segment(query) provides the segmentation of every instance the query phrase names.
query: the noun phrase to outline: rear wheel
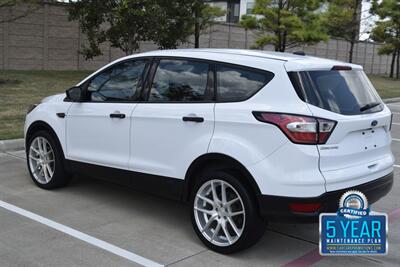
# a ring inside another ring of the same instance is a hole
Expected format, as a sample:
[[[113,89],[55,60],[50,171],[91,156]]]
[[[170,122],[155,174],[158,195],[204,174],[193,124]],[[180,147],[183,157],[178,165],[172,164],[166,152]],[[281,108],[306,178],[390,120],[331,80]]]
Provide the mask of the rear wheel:
[[[65,172],[63,164],[63,156],[61,148],[54,137],[46,131],[38,131],[31,136],[28,142],[27,159],[28,169],[31,177],[35,184],[44,189],[51,189],[63,186],[67,184],[69,180],[69,175]]]
[[[265,229],[265,224],[258,214],[255,201],[250,193],[251,191],[239,181],[235,174],[220,171],[216,172],[206,172],[201,180],[196,184],[191,197],[191,205],[192,209],[191,213],[192,223],[195,231],[203,243],[208,247],[217,252],[226,254],[235,252],[249,247],[257,242],[261,237]]]

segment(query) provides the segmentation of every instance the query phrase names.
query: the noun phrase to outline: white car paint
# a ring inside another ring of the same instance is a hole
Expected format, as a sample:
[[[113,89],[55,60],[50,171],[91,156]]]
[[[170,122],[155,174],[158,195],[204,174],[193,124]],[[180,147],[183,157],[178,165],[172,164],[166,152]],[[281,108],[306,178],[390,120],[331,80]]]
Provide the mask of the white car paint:
[[[72,103],[68,111],[66,118],[66,140],[67,148],[65,152],[67,158],[72,160],[84,162],[117,168],[127,169],[130,156],[130,146],[132,118],[132,114],[137,104],[129,103]],[[113,113],[121,113],[126,115],[126,119],[110,118],[109,114]]]
[[[246,101],[230,103],[177,104],[173,103],[132,103],[126,104],[104,103],[79,103],[63,102],[65,95],[48,98],[26,116],[25,134],[31,124],[37,121],[44,121],[52,127],[61,143],[66,158],[79,161],[179,179],[184,179],[190,164],[199,157],[208,153],[220,153],[236,159],[251,173],[262,194],[293,197],[316,197],[328,191],[346,188],[377,179],[393,171],[394,160],[390,148],[391,139],[389,129],[391,113],[385,105],[383,111],[367,115],[347,116],[334,113],[305,103],[297,95],[287,75],[287,71],[300,70],[328,70],[336,65],[349,66],[355,69],[362,69],[357,65],[311,57],[282,53],[227,49],[186,49],[156,51],[133,55],[114,61],[91,75],[78,84],[79,86],[107,67],[125,59],[153,56],[195,58],[236,64],[266,70],[274,73],[275,77],[255,95]],[[265,111],[291,113],[336,120],[338,124],[325,145],[300,145],[292,143],[276,126],[257,121],[251,111]],[[181,117],[191,114],[205,117],[205,123],[199,124],[188,122],[182,122]],[[379,121],[375,133],[361,138],[362,131],[368,129],[372,119]],[[127,119],[122,121],[110,119],[107,114],[116,111],[127,114]],[[61,119],[56,116],[57,111],[67,113],[66,120]],[[367,146],[366,152],[358,150],[363,146]]]
[[[66,95],[64,94],[60,94],[48,97],[47,97],[42,100],[40,105],[35,108],[34,111],[26,115],[24,130],[25,137],[30,125],[31,126],[34,123],[40,121],[46,122],[54,131],[57,135],[63,151],[66,151],[66,135],[65,137],[66,126],[65,121],[60,119],[56,114],[58,113],[67,112],[72,103],[68,102],[64,102]]]
[[[131,137],[132,151],[131,149],[130,169],[134,171],[176,178],[183,180],[190,165],[195,159],[201,155],[206,154],[213,133],[214,123],[214,103],[198,103],[194,104],[178,103],[139,103],[134,111],[132,119]],[[183,116],[196,116],[205,118],[203,123],[187,122],[182,121]]]

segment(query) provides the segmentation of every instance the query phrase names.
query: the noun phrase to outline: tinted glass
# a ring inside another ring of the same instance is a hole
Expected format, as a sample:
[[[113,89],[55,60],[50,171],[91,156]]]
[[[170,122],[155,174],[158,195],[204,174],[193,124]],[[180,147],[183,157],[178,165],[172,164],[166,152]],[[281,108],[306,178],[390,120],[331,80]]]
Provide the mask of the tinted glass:
[[[133,100],[137,97],[138,84],[147,61],[141,60],[136,61],[130,61],[119,64],[105,71],[93,79],[88,86],[88,91],[91,92],[91,101],[126,101]]]
[[[274,75],[269,72],[259,71],[250,69],[235,67],[221,65],[217,67],[217,83],[218,101],[242,101],[247,99],[257,92],[260,89],[264,86],[272,79]]]
[[[200,101],[205,100],[207,92],[207,85],[209,65],[207,63],[185,60],[161,60],[156,71],[149,97],[149,101],[163,102],[180,101]]]
[[[373,86],[364,72],[359,70],[332,70],[328,71],[306,71],[297,73],[299,80],[303,86],[302,90],[304,95],[304,100],[310,104],[337,113],[345,115],[354,115],[381,111],[383,108],[381,101]],[[291,82],[295,82],[293,78]]]

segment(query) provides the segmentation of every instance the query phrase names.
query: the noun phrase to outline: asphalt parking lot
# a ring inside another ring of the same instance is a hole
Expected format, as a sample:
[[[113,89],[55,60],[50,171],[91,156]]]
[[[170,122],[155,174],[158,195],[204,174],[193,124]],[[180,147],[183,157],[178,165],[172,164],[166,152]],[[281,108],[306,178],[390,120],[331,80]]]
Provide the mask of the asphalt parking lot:
[[[25,155],[23,151],[0,153],[0,266],[138,266],[142,265],[155,266],[313,266],[400,266],[400,161],[400,103],[388,104],[394,115],[392,131],[393,142],[392,149],[396,159],[394,187],[388,196],[373,205],[372,210],[389,213],[389,252],[387,256],[320,257],[318,251],[318,225],[270,224],[261,241],[255,246],[243,252],[227,256],[215,253],[205,248],[197,238],[191,227],[188,207],[181,203],[164,199],[85,177],[75,177],[68,187],[53,191],[47,191],[40,189],[33,184],[26,169]]]

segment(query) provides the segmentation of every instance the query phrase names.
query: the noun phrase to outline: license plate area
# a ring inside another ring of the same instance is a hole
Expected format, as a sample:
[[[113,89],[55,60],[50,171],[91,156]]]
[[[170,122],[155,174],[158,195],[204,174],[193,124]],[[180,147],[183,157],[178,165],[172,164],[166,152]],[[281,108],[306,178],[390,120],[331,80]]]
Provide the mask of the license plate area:
[[[368,129],[360,131],[360,137],[362,141],[363,139],[361,150],[370,150],[377,147],[379,144],[379,136],[380,136],[379,132],[383,130],[384,133],[384,129],[378,128],[374,128],[372,129]]]

